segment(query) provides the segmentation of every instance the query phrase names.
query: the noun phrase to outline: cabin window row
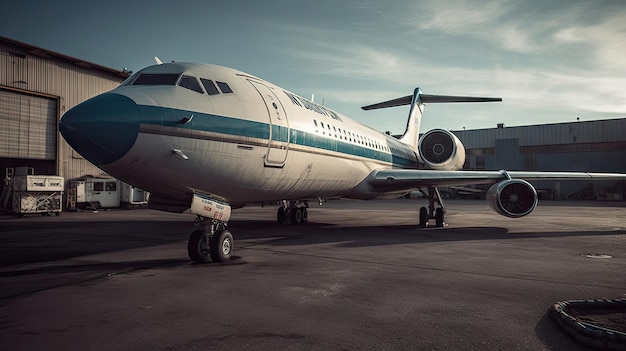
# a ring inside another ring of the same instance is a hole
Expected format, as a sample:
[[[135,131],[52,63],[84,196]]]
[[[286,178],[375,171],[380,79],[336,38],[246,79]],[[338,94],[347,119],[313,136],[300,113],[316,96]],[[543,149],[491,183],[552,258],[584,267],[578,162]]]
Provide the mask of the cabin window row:
[[[333,137],[337,139],[346,141],[361,145],[367,146],[382,151],[391,152],[390,147],[382,144],[378,141],[370,138],[365,137],[357,133],[356,133],[342,129],[328,123],[319,122],[315,118],[313,121],[315,128],[315,132],[318,134],[327,135]]]

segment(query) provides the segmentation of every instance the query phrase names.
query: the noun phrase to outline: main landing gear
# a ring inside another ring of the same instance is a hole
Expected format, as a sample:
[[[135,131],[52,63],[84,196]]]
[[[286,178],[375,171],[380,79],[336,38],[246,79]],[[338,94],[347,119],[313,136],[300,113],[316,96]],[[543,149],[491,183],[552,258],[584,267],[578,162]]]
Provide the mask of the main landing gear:
[[[278,208],[277,215],[277,222],[280,224],[300,224],[308,222],[308,210],[307,212],[308,205],[308,201],[283,201],[282,206]]]
[[[214,219],[209,223],[205,223],[205,218],[198,215],[194,223],[198,226],[204,226],[204,229],[198,229],[192,232],[188,242],[188,254],[192,261],[200,263],[208,262],[209,258],[215,262],[221,262],[230,260],[234,246],[234,240],[232,234],[226,228],[226,222]]]
[[[439,191],[437,187],[428,187],[428,192],[427,196],[429,201],[429,205],[428,210],[425,206],[420,208],[419,217],[419,227],[427,227],[430,219],[435,219],[435,227],[443,227],[446,225],[444,220],[445,210],[445,206]],[[435,208],[435,200],[439,205],[439,207]]]

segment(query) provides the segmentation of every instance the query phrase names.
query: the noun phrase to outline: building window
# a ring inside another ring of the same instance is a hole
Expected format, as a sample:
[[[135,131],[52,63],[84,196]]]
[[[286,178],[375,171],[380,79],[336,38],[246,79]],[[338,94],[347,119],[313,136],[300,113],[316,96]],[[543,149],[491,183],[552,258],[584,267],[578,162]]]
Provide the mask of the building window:
[[[117,182],[113,181],[107,181],[105,184],[105,191],[116,191],[117,186]]]

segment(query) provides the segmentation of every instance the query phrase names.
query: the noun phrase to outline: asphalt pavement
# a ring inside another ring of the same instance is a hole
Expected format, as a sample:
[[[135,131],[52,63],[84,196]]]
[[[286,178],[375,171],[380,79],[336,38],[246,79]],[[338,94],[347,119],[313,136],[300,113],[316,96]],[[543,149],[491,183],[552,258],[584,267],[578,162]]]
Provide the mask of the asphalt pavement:
[[[187,257],[187,238],[194,229],[192,214],[173,214],[144,209],[74,212],[48,217],[29,215],[19,218],[0,216],[0,350],[451,350],[584,350],[547,313],[558,300],[626,298],[626,202],[574,202],[542,201],[531,215],[518,219],[505,218],[491,211],[483,200],[448,200],[445,228],[418,228],[418,210],[425,200],[330,201],[321,206],[312,202],[307,225],[277,225],[275,206],[253,206],[235,210],[228,226],[236,241],[233,260],[223,263],[194,264]]]

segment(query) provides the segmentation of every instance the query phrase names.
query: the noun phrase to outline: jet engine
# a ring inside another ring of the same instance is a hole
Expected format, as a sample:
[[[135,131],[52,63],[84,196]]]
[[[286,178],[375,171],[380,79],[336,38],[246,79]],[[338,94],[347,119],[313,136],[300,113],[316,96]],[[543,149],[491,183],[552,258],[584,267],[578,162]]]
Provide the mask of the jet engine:
[[[526,181],[519,179],[509,179],[497,183],[490,187],[486,196],[489,206],[497,213],[506,217],[517,218],[525,216],[531,213],[537,205],[538,199],[536,191],[532,185]]]
[[[448,131],[443,129],[434,129],[427,132],[420,137],[418,144],[418,150],[423,162],[428,169],[441,170],[461,170],[465,162],[465,149],[461,142],[455,135]]]

